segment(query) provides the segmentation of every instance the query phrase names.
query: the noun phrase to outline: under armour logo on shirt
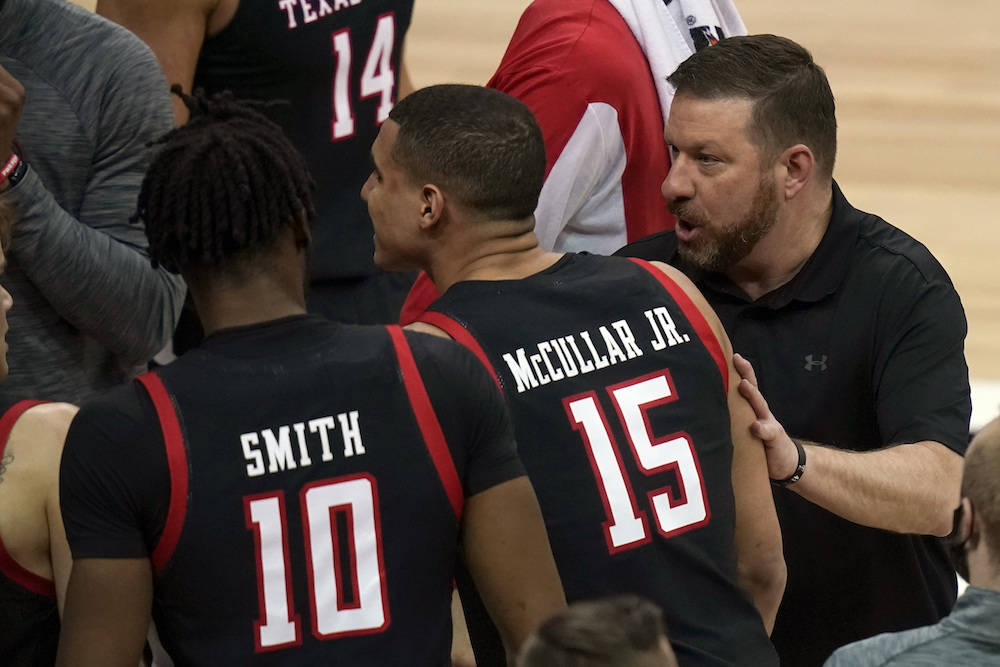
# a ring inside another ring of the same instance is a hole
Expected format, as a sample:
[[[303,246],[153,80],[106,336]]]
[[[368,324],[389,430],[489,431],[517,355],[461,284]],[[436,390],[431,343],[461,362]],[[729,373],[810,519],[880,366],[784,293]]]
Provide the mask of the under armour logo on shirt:
[[[810,354],[805,356],[805,362],[804,370],[811,372],[817,367],[821,371],[827,371],[827,363],[828,356],[824,354],[818,360],[814,358],[814,355]]]

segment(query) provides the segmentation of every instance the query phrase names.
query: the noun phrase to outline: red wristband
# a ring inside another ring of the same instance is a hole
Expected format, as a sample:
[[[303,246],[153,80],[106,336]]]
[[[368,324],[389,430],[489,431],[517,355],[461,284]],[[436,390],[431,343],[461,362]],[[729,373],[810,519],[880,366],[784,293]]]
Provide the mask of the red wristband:
[[[0,185],[7,180],[21,162],[20,158],[16,152],[13,152],[8,159],[0,169]]]

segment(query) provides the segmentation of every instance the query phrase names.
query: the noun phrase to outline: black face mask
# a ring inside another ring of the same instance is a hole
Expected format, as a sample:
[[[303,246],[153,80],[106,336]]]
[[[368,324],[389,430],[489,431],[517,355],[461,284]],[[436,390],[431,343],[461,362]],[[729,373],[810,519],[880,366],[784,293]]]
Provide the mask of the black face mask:
[[[964,513],[963,509],[964,505],[960,504],[954,512],[953,519],[953,531],[944,539],[956,571],[967,583],[970,578],[968,559],[968,555],[966,546],[972,536],[971,533],[963,538],[960,535],[961,525]],[[970,514],[974,513],[970,510]]]

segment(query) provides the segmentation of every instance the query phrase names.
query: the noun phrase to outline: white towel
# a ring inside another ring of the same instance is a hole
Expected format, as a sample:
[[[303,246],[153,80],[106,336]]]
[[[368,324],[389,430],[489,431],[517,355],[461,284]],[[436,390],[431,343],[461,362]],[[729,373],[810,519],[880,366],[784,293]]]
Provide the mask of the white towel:
[[[732,0],[609,0],[625,21],[645,54],[653,75],[663,117],[666,122],[674,92],[666,78],[700,46],[712,43],[724,37],[747,34],[747,30]]]

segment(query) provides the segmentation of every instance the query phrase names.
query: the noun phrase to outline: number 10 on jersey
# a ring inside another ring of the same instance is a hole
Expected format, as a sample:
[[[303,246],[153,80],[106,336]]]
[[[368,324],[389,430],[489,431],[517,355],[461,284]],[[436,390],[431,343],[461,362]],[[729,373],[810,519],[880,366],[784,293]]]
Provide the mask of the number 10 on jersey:
[[[647,411],[651,408],[676,401],[677,397],[669,371],[664,370],[607,388],[639,469],[647,477],[674,470],[680,491],[676,498],[670,486],[650,492],[648,498],[660,535],[668,538],[707,524],[710,514],[699,464],[690,437],[682,431],[653,442]],[[607,419],[594,391],[564,399],[564,406],[573,427],[581,432],[609,520],[603,524],[610,554],[636,547],[651,541],[645,512],[639,510],[621,456],[621,449],[615,442]]]
[[[372,476],[362,474],[312,482],[300,491],[300,501],[305,541],[313,636],[321,640],[380,632],[389,626],[389,612],[384,573],[376,482]],[[260,619],[253,625],[256,652],[270,651],[300,644],[302,640],[300,619],[293,605],[286,511],[283,492],[274,492],[245,497],[244,504],[247,527],[252,531],[255,543]],[[346,558],[342,559],[341,537],[335,526],[338,512],[346,519]],[[350,595],[343,588],[349,581]]]

